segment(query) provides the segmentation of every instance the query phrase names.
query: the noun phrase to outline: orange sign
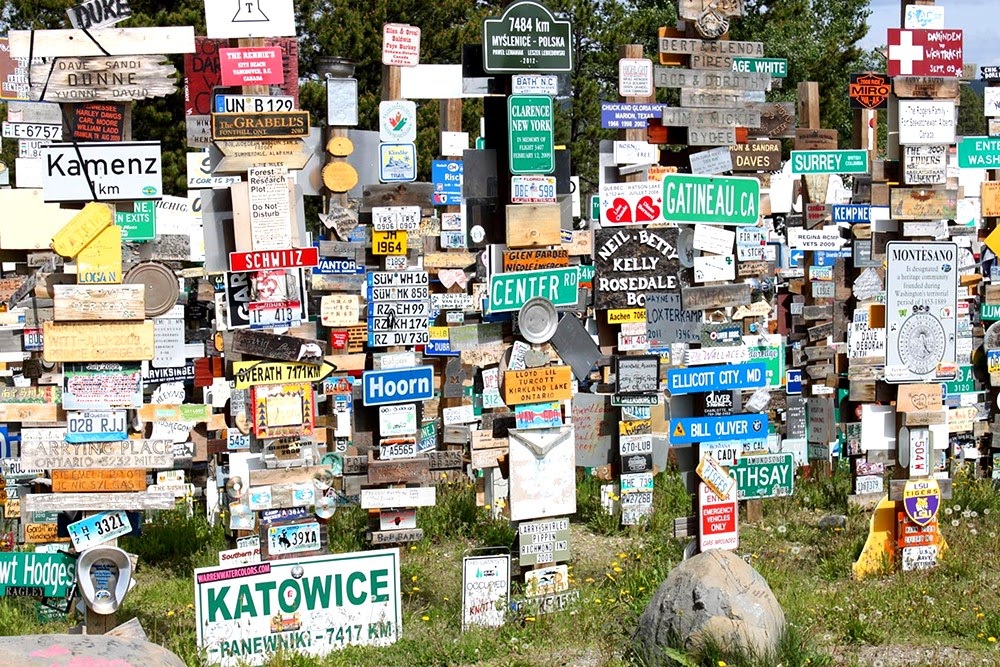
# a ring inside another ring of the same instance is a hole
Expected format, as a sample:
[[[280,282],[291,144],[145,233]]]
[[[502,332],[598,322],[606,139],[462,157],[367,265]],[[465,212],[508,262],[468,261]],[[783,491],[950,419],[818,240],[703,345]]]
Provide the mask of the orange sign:
[[[890,79],[884,75],[870,72],[868,73],[851,75],[849,87],[849,95],[852,109],[883,109],[887,107],[887,100],[891,90]]]
[[[524,370],[506,371],[504,375],[504,400],[509,405],[567,400],[572,399],[572,374],[569,366],[547,366],[538,368],[532,368]]]
[[[1000,182],[983,182],[981,188],[981,213],[982,217],[996,217],[1000,216]]]
[[[52,487],[53,492],[104,492],[145,491],[147,487],[146,474],[145,469],[137,468],[123,468],[121,469],[55,469],[51,471]]]

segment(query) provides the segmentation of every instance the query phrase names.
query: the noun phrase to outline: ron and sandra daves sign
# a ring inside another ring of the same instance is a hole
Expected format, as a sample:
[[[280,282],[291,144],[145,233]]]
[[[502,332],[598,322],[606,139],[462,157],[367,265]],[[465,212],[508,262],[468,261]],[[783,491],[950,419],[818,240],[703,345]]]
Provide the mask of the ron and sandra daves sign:
[[[162,189],[161,142],[111,142],[107,143],[54,143],[41,147],[43,163],[42,176],[43,198],[47,202],[108,201],[125,201],[161,199]]]

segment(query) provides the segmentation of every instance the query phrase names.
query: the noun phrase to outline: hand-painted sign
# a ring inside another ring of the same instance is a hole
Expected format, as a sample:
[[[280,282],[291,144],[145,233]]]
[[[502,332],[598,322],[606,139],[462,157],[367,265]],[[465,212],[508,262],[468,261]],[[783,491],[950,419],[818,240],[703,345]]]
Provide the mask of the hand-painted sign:
[[[766,385],[765,364],[761,362],[756,363],[738,364],[730,366],[709,366],[668,370],[667,375],[668,390],[673,395],[679,395],[702,392],[726,390],[749,389]]]
[[[463,631],[473,627],[498,627],[504,624],[506,611],[510,594],[510,554],[496,555],[466,556],[463,560],[463,577],[462,600],[463,609],[462,624]]]
[[[889,28],[887,38],[888,52],[887,76],[892,77],[903,75],[949,77],[961,77],[963,68],[963,30],[925,29],[906,30],[897,28]]]
[[[690,444],[699,442],[740,439],[765,438],[768,432],[768,416],[764,414],[740,414],[722,417],[696,417],[672,419],[670,423],[670,444]]]
[[[310,116],[308,111],[285,112],[251,113],[242,114],[236,113],[212,113],[211,118],[212,137],[215,141],[241,139],[270,139],[308,137],[310,129]]]
[[[644,306],[647,292],[672,290],[678,287],[677,277],[680,272],[680,264],[678,252],[677,229],[628,229],[603,229],[595,231],[595,295],[597,308],[603,309]]]

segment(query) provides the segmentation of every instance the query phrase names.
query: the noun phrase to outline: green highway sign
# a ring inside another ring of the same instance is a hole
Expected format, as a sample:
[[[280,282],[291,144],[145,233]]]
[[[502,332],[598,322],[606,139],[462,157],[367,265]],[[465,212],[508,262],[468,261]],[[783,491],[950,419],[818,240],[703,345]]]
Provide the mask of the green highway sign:
[[[678,174],[664,174],[663,182],[662,216],[664,220],[680,223],[730,224],[737,225],[755,225],[759,220],[760,182],[754,178],[709,176]]]
[[[11,597],[19,596],[31,597],[65,598],[76,583],[76,559],[63,553],[36,553],[4,552],[0,555],[0,596]]]
[[[973,136],[962,138],[957,145],[959,168],[978,168],[991,169],[1000,168],[1000,137]]]
[[[600,195],[592,195],[590,200],[591,206],[591,220],[596,221],[600,220]]]
[[[793,495],[794,481],[794,455],[790,452],[784,453],[740,456],[735,466],[730,467],[729,474],[737,481],[738,500],[745,500],[789,496]]]
[[[788,62],[786,59],[772,58],[756,58],[734,57],[732,69],[737,72],[754,73],[765,73],[769,74],[774,78],[786,78],[788,73]]]
[[[115,225],[121,228],[121,235],[122,241],[152,241],[156,236],[155,232],[156,202],[152,200],[134,201],[132,212],[115,212]]]
[[[821,150],[791,151],[791,174],[860,174],[869,172],[868,151],[859,149],[850,150]]]
[[[1000,305],[992,304],[981,304],[981,320],[1000,320]]]
[[[959,371],[954,381],[944,383],[947,395],[955,394],[976,392],[972,365],[963,365],[959,367]]]
[[[490,313],[518,311],[530,298],[541,297],[547,299],[555,306],[572,306],[578,303],[579,271],[577,267],[550,269],[494,274],[490,277],[489,308]]]
[[[571,22],[558,20],[542,5],[531,0],[523,0],[510,4],[500,17],[485,19],[483,26],[483,42],[484,70],[489,73],[562,72],[572,71],[572,57]]]
[[[513,95],[508,98],[508,125],[510,157],[510,173],[515,174],[551,174],[555,168],[554,125],[553,102],[551,97],[543,95]]]

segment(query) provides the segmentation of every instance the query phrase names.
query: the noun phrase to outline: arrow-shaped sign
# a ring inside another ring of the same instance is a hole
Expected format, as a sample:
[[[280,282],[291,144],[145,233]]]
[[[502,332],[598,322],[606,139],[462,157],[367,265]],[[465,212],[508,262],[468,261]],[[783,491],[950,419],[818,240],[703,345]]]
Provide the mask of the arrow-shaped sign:
[[[281,165],[294,170],[303,169],[312,156],[302,139],[280,139],[264,140],[238,140],[218,142],[216,145],[223,155],[222,159],[214,169],[214,173],[225,173],[246,172],[249,168],[264,164]]]

